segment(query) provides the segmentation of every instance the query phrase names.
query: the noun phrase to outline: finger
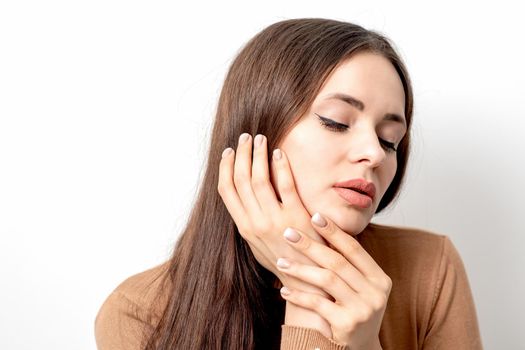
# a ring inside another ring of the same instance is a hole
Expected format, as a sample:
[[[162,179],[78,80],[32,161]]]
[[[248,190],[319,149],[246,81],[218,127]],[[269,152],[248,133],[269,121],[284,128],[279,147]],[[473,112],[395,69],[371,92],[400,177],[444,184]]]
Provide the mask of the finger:
[[[297,217],[311,216],[309,212],[308,212],[298,194],[288,158],[285,152],[279,149],[275,149],[272,155],[272,160],[271,165],[274,177],[272,181],[279,193],[279,200],[282,202],[281,207],[294,208]],[[305,233],[317,241],[323,244],[326,244],[325,240],[318,234],[314,228],[309,225]]]
[[[245,209],[251,218],[259,217],[261,214],[261,210],[251,186],[252,151],[251,135],[247,133],[243,133],[240,137],[235,158],[233,180],[240,199]]]
[[[269,179],[269,173],[267,149],[267,138],[263,135],[257,135],[254,140],[254,146],[252,170],[252,188],[259,204],[263,212],[273,216],[279,212],[280,208],[277,198],[272,185]]]
[[[244,227],[248,227],[247,215],[233,182],[233,170],[234,156],[235,150],[228,148],[223,151],[223,157],[220,162],[219,168],[218,191],[228,211],[239,229],[240,232],[244,232]]]
[[[285,286],[280,289],[281,295],[285,300],[304,308],[315,311],[328,322],[333,329],[338,329],[347,331],[353,328],[353,324],[360,319],[366,319],[360,314],[364,314],[363,309],[361,308],[347,308],[337,304],[329,300],[325,297],[295,289],[291,289]]]
[[[276,177],[275,181],[281,198],[282,203],[286,206],[299,206],[304,207],[296,191],[295,183],[287,157],[284,151],[275,148],[272,155],[272,166],[274,169],[274,173]]]
[[[374,259],[369,254],[354,237],[339,228],[333,221],[319,213],[315,213],[312,217],[311,222],[318,233],[322,236],[341,254],[368,279],[373,279],[384,275],[384,272]]]
[[[289,259],[279,258],[276,263],[277,269],[289,275],[297,278],[308,283],[318,287],[325,291],[339,303],[348,306],[353,305],[359,298],[358,294],[334,272],[330,270],[300,263]]]
[[[357,269],[343,256],[338,252],[309,238],[308,236],[301,233],[297,229],[287,228],[284,233],[284,237],[288,244],[308,257],[319,265],[336,273],[353,289],[358,293],[364,293],[371,292],[370,282],[366,280],[363,274]]]

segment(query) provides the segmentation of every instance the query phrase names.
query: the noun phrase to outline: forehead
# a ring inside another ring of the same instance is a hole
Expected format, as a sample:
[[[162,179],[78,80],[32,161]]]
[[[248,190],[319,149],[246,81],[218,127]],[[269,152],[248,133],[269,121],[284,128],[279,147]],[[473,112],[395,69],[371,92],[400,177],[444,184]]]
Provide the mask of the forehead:
[[[364,102],[365,109],[377,109],[378,111],[396,113],[404,115],[405,99],[405,95],[401,79],[395,68],[389,60],[380,54],[365,52],[360,52],[341,62],[327,78],[315,100],[316,104],[325,102],[327,96],[336,93],[341,93],[351,95]]]

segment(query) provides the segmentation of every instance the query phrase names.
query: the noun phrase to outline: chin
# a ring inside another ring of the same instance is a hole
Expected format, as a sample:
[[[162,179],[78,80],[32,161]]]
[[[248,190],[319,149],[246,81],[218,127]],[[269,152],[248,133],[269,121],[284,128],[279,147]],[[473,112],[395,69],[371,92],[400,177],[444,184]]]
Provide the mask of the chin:
[[[330,211],[325,214],[330,219],[342,230],[353,236],[356,236],[364,230],[369,223],[371,219],[371,217],[367,211],[363,211],[356,209],[352,208],[350,214],[348,210],[335,209]]]
[[[304,204],[305,208],[311,216],[317,212],[331,220],[339,228],[352,236],[356,236],[362,232],[366,228],[375,212],[376,206],[374,205],[367,209],[361,209],[341,203],[340,197],[335,197],[336,201],[331,198],[327,199],[319,196],[313,196],[305,198],[298,192],[299,196]],[[314,203],[316,205],[308,205]]]

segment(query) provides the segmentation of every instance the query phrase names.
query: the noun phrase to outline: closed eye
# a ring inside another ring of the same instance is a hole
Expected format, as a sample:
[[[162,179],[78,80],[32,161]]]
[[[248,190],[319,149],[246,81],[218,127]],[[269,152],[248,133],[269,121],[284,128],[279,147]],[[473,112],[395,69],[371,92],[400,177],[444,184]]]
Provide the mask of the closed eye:
[[[332,131],[339,132],[344,132],[348,129],[348,125],[340,123],[337,122],[328,118],[321,116],[316,113],[313,114],[316,114],[318,118],[320,123],[326,128]],[[379,140],[382,146],[389,152],[396,152],[398,148],[395,148],[395,144],[379,138]]]

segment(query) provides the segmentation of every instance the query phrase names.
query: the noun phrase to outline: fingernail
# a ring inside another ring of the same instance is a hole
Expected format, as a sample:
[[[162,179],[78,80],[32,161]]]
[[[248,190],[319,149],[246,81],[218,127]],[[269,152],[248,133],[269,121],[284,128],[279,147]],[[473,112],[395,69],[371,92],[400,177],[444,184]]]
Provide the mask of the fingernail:
[[[301,237],[298,232],[290,228],[287,228],[284,233],[284,237],[288,240],[295,243],[299,241]]]
[[[259,147],[262,143],[263,139],[263,135],[260,134],[256,135],[256,136],[254,140],[255,147]]]
[[[277,261],[277,266],[281,268],[289,268],[290,266],[290,262],[284,258],[279,258]]]
[[[288,295],[292,292],[286,287],[283,287],[280,289],[280,293],[284,295]]]
[[[327,224],[326,220],[318,213],[315,213],[312,218],[312,221],[317,225],[320,227],[325,227]]]
[[[233,149],[232,151],[232,148],[227,148],[223,151],[222,155],[222,159],[223,158],[227,156],[232,153]]]
[[[280,160],[282,158],[282,154],[280,150],[281,149],[275,149],[273,152],[273,158],[276,160]]]
[[[249,136],[249,134],[248,133],[245,133],[241,134],[241,135],[239,139],[239,144],[242,144],[248,140]]]

